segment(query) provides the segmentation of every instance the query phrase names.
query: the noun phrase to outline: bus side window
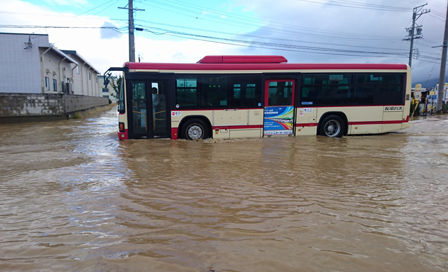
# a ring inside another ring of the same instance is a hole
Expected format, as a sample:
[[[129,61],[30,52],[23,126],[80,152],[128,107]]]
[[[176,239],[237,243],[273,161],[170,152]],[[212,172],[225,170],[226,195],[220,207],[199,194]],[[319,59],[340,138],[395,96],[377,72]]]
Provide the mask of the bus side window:
[[[198,106],[197,89],[197,80],[194,78],[178,78],[176,81],[176,105],[179,105],[179,108],[183,108],[196,107]]]
[[[257,107],[261,106],[261,83],[260,85],[261,77],[248,77],[234,76],[231,77],[232,83],[232,87],[230,97],[231,100],[229,104],[232,107]]]
[[[302,92],[301,90],[302,97],[301,95],[303,101],[304,98],[308,98],[310,90],[310,88],[308,87],[302,87]]]
[[[311,97],[311,95],[312,87],[302,87],[301,96],[303,101],[303,98],[307,98]],[[304,75],[303,78],[302,85],[309,85],[313,84],[314,80],[314,78],[312,78],[312,75]]]
[[[201,77],[201,107],[216,107],[220,108],[224,107],[228,107],[227,81],[227,76],[209,76],[207,77]]]

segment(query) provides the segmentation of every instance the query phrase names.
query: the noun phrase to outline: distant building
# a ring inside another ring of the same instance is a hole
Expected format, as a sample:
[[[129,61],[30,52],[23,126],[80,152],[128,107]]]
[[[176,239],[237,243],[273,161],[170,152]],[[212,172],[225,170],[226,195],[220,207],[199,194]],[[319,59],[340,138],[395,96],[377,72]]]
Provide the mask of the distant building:
[[[100,89],[102,90],[102,96],[108,98],[113,102],[116,102],[117,100],[116,93],[113,87],[112,88],[112,84],[116,84],[117,80],[117,78],[113,76],[109,77],[109,80],[110,82],[106,88],[104,84],[104,76],[98,76],[99,82]]]
[[[76,113],[107,105],[110,101],[104,97],[98,78],[100,72],[74,50],[60,50],[49,43],[49,36],[45,34],[34,34],[0,33],[0,123],[6,123],[36,121],[56,120],[68,118]]]
[[[98,76],[99,72],[75,51],[70,51],[60,50],[49,43],[49,38],[48,34],[30,34],[8,33],[0,33],[0,93],[25,93],[72,94],[101,97],[102,95],[98,82]]]
[[[77,94],[91,96],[102,96],[102,92],[101,90],[99,76],[101,73],[97,70],[86,60],[74,50],[60,50],[65,54],[77,62],[77,64],[71,63],[71,69],[73,72],[73,81],[79,84],[74,84],[72,93]]]

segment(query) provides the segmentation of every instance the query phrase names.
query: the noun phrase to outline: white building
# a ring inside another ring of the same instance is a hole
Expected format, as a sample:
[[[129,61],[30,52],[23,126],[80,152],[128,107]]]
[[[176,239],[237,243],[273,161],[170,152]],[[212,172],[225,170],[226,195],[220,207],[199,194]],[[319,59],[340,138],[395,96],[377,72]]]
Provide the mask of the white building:
[[[109,80],[110,82],[106,88],[104,84],[104,80],[105,76],[98,76],[99,81],[99,85],[102,91],[102,96],[108,98],[113,102],[117,102],[117,95],[113,87],[112,86],[114,83],[116,86],[117,82],[117,77],[113,76],[109,77]]]
[[[74,50],[60,50],[72,59],[76,61],[76,64],[72,63],[71,64],[73,82],[79,83],[73,85],[73,92],[71,93],[89,96],[103,96],[101,90],[99,76],[101,73],[97,70],[86,60]]]
[[[49,36],[45,34],[0,33],[0,93],[17,93],[72,94],[90,96],[102,97],[102,92],[98,83],[98,76],[99,72],[75,51],[63,51],[56,48],[49,42]]]

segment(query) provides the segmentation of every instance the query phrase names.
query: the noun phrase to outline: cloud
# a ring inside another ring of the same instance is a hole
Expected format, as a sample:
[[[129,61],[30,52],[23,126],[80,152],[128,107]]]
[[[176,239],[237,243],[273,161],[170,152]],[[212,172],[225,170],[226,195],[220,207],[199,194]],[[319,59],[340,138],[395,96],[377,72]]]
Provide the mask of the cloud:
[[[7,13],[0,15],[0,25],[30,25],[53,26],[62,25],[61,20],[65,26],[88,27],[99,27],[97,28],[75,28],[63,29],[41,28],[21,29],[0,28],[0,32],[41,33],[49,34],[49,39],[57,48],[65,50],[75,50],[99,71],[103,72],[110,67],[119,67],[129,60],[128,41],[128,36],[108,30],[100,29],[101,26],[114,27],[115,25],[109,22],[109,18],[97,16],[76,16],[70,13],[57,13],[45,8],[17,0],[9,1],[4,7],[4,10],[13,11],[20,9],[21,13]],[[229,46],[192,40],[182,40],[178,41],[168,40],[171,36],[157,36],[157,40],[142,36],[141,32],[137,32],[135,42],[137,59],[139,54],[148,62],[196,62],[207,54],[236,54],[235,48]],[[128,26],[124,25],[116,27],[125,28]]]
[[[283,55],[291,62],[394,63],[408,63],[409,43],[402,40],[406,35],[405,28],[410,26],[412,15],[412,8],[421,4],[418,0],[399,1],[395,4],[385,0],[377,3],[388,6],[406,6],[410,10],[405,12],[380,11],[332,6],[303,1],[277,1],[274,6],[270,0],[235,0],[224,3],[226,12],[222,13],[226,18],[226,32],[243,33],[247,35],[223,35],[216,32],[201,33],[189,30],[182,31],[204,35],[217,36],[248,41],[271,43],[273,46],[257,45],[235,46],[164,35],[155,35],[148,32],[136,32],[136,58],[140,55],[147,62],[195,62],[207,55],[243,54],[260,55]],[[104,71],[111,66],[120,66],[128,60],[128,35],[99,28],[103,26],[127,29],[127,21],[118,22],[104,16],[77,16],[72,13],[54,12],[48,8],[17,0],[3,2],[0,24],[7,25],[59,25],[97,28],[69,29],[54,29],[44,28],[16,29],[2,28],[2,32],[48,33],[51,42],[61,49],[76,50],[98,70]],[[416,41],[413,47],[420,52],[419,60],[413,60],[412,70],[415,81],[426,81],[429,75],[437,78],[440,67],[440,48],[431,48],[442,43],[444,22],[428,15],[422,15],[418,23],[423,25],[424,38]],[[446,4],[441,0],[434,0],[428,5],[429,9],[443,8]],[[282,47],[275,49],[275,44],[284,44],[290,47],[309,46],[309,50]],[[325,48],[349,50],[344,53],[324,50]],[[398,53],[403,55],[376,55],[375,52]],[[205,25],[196,27],[215,30],[212,26]],[[365,51],[365,54],[356,54],[349,51]],[[242,13],[241,20],[237,21],[238,16],[229,16]],[[77,4],[85,0],[70,1]],[[209,15],[210,11],[205,10],[203,15]],[[191,26],[185,21],[186,28]]]
[[[116,26],[112,23],[108,22],[103,22],[105,23],[101,26],[103,27],[100,31],[100,35],[101,39],[110,39],[119,38],[123,35]],[[106,27],[107,27],[107,29],[103,28]]]
[[[264,42],[288,44],[292,46],[305,46],[323,48],[349,50],[346,54],[316,49],[289,51],[285,50],[246,48],[244,52],[261,52],[265,54],[282,54],[291,62],[322,62],[387,63],[409,63],[410,43],[403,40],[407,34],[405,28],[410,26],[413,8],[422,5],[420,1],[415,0],[391,2],[385,0],[374,4],[392,7],[405,7],[400,11],[392,11],[324,5],[324,1],[316,3],[318,1],[277,1],[275,5],[270,5],[271,1],[265,0],[238,0],[233,2],[232,8],[255,13],[263,24],[255,31],[247,34],[264,37]],[[418,59],[412,59],[412,71],[414,82],[427,81],[433,70],[440,70],[440,63],[441,51],[431,47],[442,43],[444,24],[444,20],[440,20],[440,7],[446,7],[446,2],[439,0],[435,0],[423,8],[433,10],[435,14],[423,14],[416,23],[423,26],[423,39],[414,41],[414,49],[418,49],[419,53]],[[241,39],[262,40],[259,38],[249,38],[245,36],[240,36]],[[356,54],[349,51],[364,51],[364,54]],[[357,1],[369,5],[371,1]],[[377,54],[381,51],[385,54]]]
[[[212,12],[210,11],[203,11],[202,14],[202,16],[209,15],[207,14],[212,14]]]

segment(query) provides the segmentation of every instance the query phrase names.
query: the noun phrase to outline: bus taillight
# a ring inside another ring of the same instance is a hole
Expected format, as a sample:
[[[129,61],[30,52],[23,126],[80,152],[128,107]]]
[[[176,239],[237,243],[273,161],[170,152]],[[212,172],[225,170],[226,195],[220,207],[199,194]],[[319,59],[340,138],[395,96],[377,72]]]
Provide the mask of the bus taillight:
[[[125,127],[123,122],[119,122],[119,132],[125,132]]]

